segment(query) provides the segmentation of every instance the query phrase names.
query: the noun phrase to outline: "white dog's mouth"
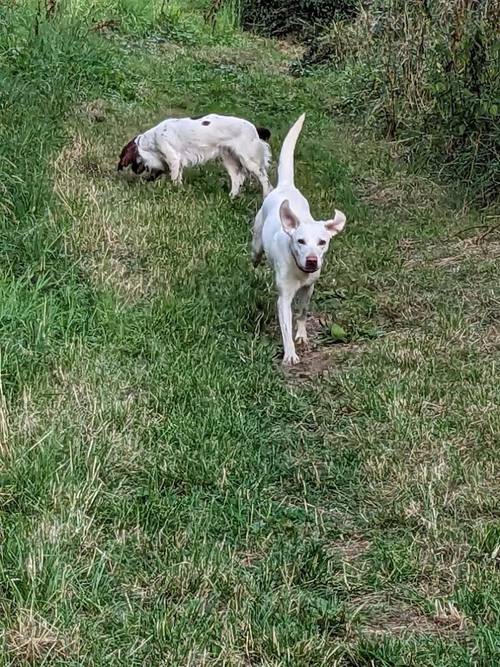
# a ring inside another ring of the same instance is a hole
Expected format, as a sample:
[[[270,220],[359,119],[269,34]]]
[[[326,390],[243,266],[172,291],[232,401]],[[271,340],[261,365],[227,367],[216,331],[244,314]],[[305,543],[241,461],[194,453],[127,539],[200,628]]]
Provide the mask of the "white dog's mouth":
[[[320,267],[318,262],[306,261],[305,267],[300,263],[294,253],[292,251],[292,255],[295,261],[296,265],[302,272],[307,273],[313,273],[318,271]]]
[[[319,264],[317,260],[314,261],[306,260],[305,267],[306,272],[312,272],[310,273],[317,271],[319,267]]]

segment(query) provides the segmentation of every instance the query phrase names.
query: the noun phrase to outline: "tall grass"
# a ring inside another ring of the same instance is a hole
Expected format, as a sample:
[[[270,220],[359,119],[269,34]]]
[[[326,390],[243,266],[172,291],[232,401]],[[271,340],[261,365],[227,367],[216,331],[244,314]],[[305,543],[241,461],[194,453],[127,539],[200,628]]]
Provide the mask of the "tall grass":
[[[46,370],[60,357],[65,343],[70,343],[77,330],[81,336],[93,328],[92,312],[97,297],[86,283],[78,267],[65,253],[63,234],[72,221],[56,213],[58,204],[54,197],[51,177],[53,160],[65,141],[65,120],[79,111],[77,105],[96,94],[132,98],[137,88],[133,72],[125,74],[122,64],[122,55],[90,30],[89,14],[79,15],[72,6],[66,11],[43,9],[33,2],[22,9],[0,6],[0,59],[2,63],[2,98],[0,110],[0,183],[1,193],[0,226],[0,289],[4,295],[0,322],[2,387],[5,393],[16,392],[42,368]]]
[[[429,0],[417,3],[404,0],[376,0],[359,12],[354,22],[335,22],[328,33],[310,45],[302,62],[302,67],[323,65],[335,69],[334,75],[340,81],[338,106],[358,120],[361,114],[384,133],[387,138],[400,142],[403,154],[420,164],[433,165],[452,178],[461,180],[464,195],[490,200],[497,196],[500,151],[499,108],[500,85],[498,25],[499,15],[497,4],[488,0]]]
[[[252,30],[266,36],[304,38],[314,36],[321,27],[327,26],[336,19],[354,16],[357,9],[357,0],[241,0],[241,15],[244,28]]]

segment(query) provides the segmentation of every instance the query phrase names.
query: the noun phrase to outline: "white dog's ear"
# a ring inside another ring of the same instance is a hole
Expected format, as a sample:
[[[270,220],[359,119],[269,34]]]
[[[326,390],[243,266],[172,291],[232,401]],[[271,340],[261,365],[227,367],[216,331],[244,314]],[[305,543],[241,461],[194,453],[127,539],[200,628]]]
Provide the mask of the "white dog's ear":
[[[280,218],[283,230],[288,234],[293,233],[300,223],[298,219],[292,211],[289,204],[289,200],[284,200],[281,204],[279,211]]]
[[[341,211],[337,210],[335,212],[335,216],[332,220],[328,220],[323,223],[327,231],[333,236],[339,233],[344,229],[346,222],[346,216]]]

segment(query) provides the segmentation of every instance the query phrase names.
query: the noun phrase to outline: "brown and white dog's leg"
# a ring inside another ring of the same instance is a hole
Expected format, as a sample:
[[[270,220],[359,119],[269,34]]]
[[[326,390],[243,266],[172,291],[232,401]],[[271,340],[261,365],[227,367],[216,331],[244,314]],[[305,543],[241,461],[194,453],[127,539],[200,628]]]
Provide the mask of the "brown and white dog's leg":
[[[240,162],[227,151],[222,154],[222,160],[231,180],[231,187],[230,196],[233,198],[237,196],[245,179],[244,171]]]
[[[165,160],[169,168],[170,176],[172,182],[176,185],[182,185],[182,173],[183,167],[182,163],[181,158],[178,153],[174,150],[167,144],[162,146],[163,159]]]
[[[272,188],[271,187],[265,167],[260,161],[257,156],[241,154],[240,158],[243,165],[248,171],[255,176],[260,183],[262,187],[264,198],[269,193]]]
[[[171,171],[171,179],[173,183],[177,186],[181,186],[182,184],[182,173],[183,175],[182,169],[180,163],[176,164],[178,165],[174,165],[174,167]]]

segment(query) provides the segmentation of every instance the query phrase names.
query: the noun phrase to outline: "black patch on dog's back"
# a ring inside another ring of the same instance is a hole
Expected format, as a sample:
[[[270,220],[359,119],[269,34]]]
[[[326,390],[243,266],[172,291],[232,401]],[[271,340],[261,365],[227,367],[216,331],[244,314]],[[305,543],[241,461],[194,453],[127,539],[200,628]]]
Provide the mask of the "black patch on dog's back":
[[[204,116],[200,116],[190,117],[191,120],[200,120],[204,118],[205,118],[206,115],[202,115]],[[208,120],[203,120],[201,124],[204,126],[208,126],[210,125],[210,121]]]

